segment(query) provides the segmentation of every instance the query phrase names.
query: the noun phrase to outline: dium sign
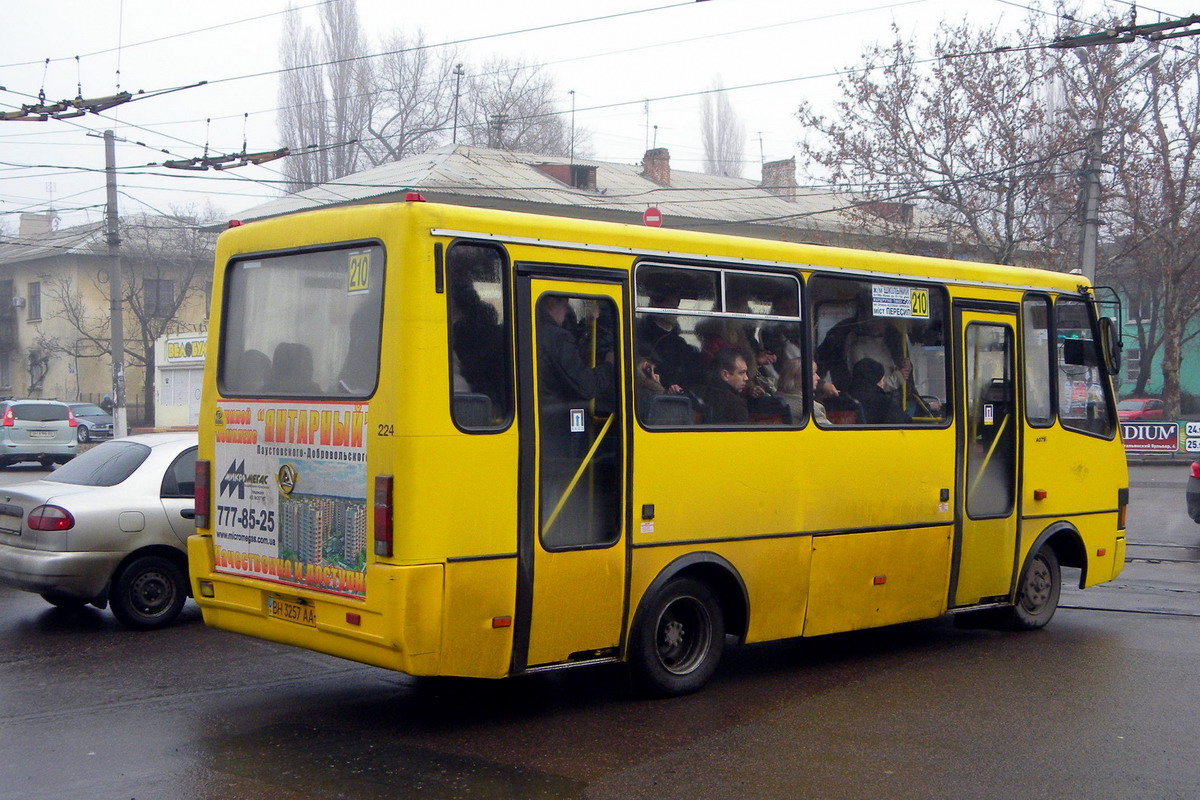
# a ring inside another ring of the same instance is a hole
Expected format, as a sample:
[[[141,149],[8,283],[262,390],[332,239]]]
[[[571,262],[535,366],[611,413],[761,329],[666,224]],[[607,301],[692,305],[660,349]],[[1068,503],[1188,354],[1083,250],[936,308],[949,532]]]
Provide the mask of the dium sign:
[[[1122,439],[1126,450],[1130,452],[1152,452],[1173,453],[1179,451],[1179,423],[1173,422],[1153,421],[1155,422],[1120,422]],[[1189,453],[1191,441],[1189,440]]]

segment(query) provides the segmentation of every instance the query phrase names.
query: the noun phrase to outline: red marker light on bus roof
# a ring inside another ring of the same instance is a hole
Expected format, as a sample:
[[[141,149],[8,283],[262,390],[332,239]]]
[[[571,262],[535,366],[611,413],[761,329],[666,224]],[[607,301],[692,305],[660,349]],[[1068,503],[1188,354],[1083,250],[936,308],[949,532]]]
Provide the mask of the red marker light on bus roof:
[[[405,196],[406,202],[426,202],[426,199],[420,193],[416,192],[407,192]]]
[[[244,222],[240,220],[229,220],[228,224],[228,228],[233,228],[243,226]]]

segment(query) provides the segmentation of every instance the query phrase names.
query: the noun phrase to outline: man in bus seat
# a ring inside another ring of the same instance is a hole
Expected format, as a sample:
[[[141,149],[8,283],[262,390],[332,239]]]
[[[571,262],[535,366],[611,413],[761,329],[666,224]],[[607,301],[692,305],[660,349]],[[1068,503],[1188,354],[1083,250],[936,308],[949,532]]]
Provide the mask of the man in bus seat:
[[[749,411],[745,392],[749,379],[748,367],[745,358],[734,348],[721,348],[714,353],[712,361],[712,373],[708,382],[701,390],[700,395],[705,405],[705,413],[706,421],[712,424],[731,424],[744,425],[749,423]]]
[[[281,342],[276,346],[271,361],[271,376],[267,385],[270,390],[292,394],[309,395],[321,395],[321,388],[313,379],[314,364],[311,350],[303,344],[290,342]]]
[[[248,349],[241,354],[237,361],[236,368],[232,374],[229,388],[236,393],[259,393],[265,388],[271,369],[271,358],[261,351],[256,349]]]
[[[904,356],[902,334],[896,327],[874,316],[871,291],[865,288],[858,291],[855,298],[855,315],[839,321],[829,330],[816,351],[819,373],[828,375],[833,383],[844,386],[850,386],[852,366],[864,358],[871,358],[884,366],[886,378],[885,391],[893,391],[905,383],[911,373],[911,364]]]
[[[895,394],[884,389],[886,374],[884,367],[878,362],[869,358],[863,358],[855,364],[852,373],[850,388],[851,396],[862,406],[863,420],[868,424],[903,424],[912,420],[908,414],[903,411],[895,398]]]
[[[656,362],[664,387],[676,386],[691,390],[698,388],[704,381],[703,360],[699,349],[688,343],[683,337],[676,317],[671,314],[642,314],[635,331],[635,343],[639,352],[644,353]],[[651,290],[649,301],[653,307],[677,309],[681,300],[679,293],[667,289]]]

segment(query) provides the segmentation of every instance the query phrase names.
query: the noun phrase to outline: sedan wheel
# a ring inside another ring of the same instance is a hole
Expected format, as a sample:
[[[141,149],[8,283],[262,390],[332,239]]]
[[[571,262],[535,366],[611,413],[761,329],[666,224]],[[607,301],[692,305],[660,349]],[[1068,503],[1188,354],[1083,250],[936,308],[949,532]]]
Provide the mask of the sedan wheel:
[[[179,567],[166,558],[158,556],[143,556],[129,563],[116,578],[110,592],[110,601],[113,612],[122,624],[137,630],[150,630],[164,627],[172,623],[180,612],[186,599],[186,579]]]
[[[86,443],[90,441],[90,434],[88,428],[80,424],[77,435],[79,443]]]

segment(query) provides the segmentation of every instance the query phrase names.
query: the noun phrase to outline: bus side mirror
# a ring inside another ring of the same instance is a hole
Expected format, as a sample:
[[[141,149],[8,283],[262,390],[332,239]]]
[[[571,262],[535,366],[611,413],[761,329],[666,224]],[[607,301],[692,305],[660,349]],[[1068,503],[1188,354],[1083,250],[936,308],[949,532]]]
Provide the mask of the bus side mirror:
[[[1119,373],[1121,366],[1121,359],[1122,343],[1121,334],[1111,317],[1101,317],[1099,321],[1100,325],[1100,335],[1102,352],[1107,369],[1110,374],[1115,375]]]

